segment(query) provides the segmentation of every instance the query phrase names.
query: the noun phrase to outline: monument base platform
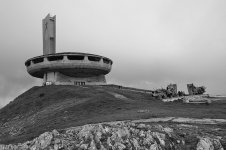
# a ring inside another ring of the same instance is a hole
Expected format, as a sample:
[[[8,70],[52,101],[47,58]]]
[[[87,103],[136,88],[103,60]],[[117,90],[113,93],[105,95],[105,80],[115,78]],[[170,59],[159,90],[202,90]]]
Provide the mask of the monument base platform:
[[[80,78],[67,76],[59,72],[47,72],[49,73],[45,73],[43,79],[43,85],[75,85],[104,85],[106,84],[106,80],[104,75],[95,76],[91,77]]]

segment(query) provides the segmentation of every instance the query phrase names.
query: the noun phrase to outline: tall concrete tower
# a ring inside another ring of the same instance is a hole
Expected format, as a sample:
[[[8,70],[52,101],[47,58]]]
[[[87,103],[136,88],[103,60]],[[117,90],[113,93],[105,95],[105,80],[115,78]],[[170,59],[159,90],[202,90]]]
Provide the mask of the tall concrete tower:
[[[54,54],[56,51],[56,16],[51,17],[49,13],[42,21],[43,38],[43,55],[52,54]]]

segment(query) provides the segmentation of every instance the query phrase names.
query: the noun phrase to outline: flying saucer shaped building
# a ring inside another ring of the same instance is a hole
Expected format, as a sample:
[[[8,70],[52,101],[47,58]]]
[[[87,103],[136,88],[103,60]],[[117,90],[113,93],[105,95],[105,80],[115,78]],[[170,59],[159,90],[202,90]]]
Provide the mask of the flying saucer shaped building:
[[[43,55],[35,57],[28,59],[25,63],[28,72],[31,76],[43,79],[43,85],[48,85],[52,84],[59,85],[102,85],[106,83],[105,75],[111,71],[112,64],[112,60],[106,57],[101,56],[92,54],[84,53],[69,52],[59,53],[55,53],[56,37],[55,25],[56,17],[52,17],[48,14],[42,23],[43,25]]]

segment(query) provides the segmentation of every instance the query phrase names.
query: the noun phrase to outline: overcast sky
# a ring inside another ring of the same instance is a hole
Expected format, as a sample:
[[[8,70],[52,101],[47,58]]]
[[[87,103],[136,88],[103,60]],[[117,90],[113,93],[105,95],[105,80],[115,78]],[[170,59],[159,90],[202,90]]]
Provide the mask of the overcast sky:
[[[111,73],[106,77],[108,82],[127,86],[149,89],[154,89],[164,87],[170,83],[177,83],[179,90],[186,90],[186,83],[193,83],[196,85],[203,85],[207,87],[207,92],[211,94],[226,94],[226,1],[224,0],[114,0],[21,0],[0,0],[0,48],[1,52],[0,59],[0,105],[5,105],[23,92],[35,85],[41,85],[41,81],[29,76],[24,65],[25,60],[35,56],[42,55],[42,24],[41,20],[49,13],[56,15],[57,33],[57,52],[84,52],[98,54],[111,58],[114,62]]]

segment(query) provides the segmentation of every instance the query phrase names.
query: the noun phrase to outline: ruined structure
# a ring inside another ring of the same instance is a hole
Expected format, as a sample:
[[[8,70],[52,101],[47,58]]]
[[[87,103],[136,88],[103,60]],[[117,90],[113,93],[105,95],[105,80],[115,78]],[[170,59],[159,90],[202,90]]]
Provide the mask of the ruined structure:
[[[177,84],[169,84],[166,88],[166,89],[163,88],[155,90],[154,92],[153,90],[153,96],[159,99],[163,99],[168,98],[176,97],[178,96],[177,89]]]
[[[102,85],[106,84],[105,75],[109,73],[111,69],[113,61],[108,58],[101,56],[92,54],[72,52],[56,53],[56,16],[51,17],[49,14],[42,20],[43,38],[43,55],[35,57],[28,59],[25,63],[28,72],[31,76],[43,79],[43,85],[55,84],[56,85]]]
[[[192,84],[187,84],[187,87],[189,95],[197,95],[205,93],[205,89],[207,89],[203,86],[198,87],[194,86],[193,82]]]
[[[167,90],[171,93],[172,93],[173,98],[174,97],[177,96],[177,84],[170,84],[167,86]]]

